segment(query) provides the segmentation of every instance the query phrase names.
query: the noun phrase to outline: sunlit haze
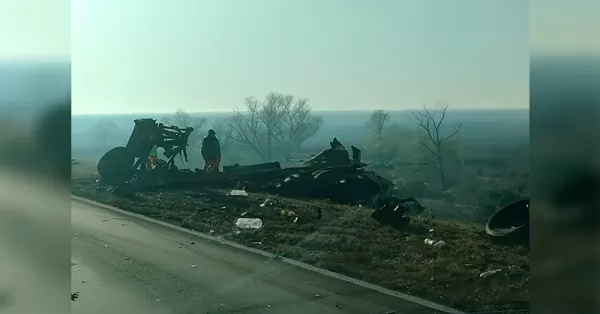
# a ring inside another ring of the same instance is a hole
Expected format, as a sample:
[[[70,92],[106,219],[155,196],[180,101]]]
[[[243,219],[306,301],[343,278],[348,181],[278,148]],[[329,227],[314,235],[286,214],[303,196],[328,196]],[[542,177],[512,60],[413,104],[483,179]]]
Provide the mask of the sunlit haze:
[[[16,59],[23,60],[46,60],[59,61],[68,60],[70,53],[70,24],[69,11],[70,1],[64,0],[2,0],[0,4],[0,11],[3,15],[0,19],[0,39],[2,43],[0,47],[0,62],[12,61]]]
[[[227,111],[237,106],[243,107],[244,98],[251,95],[261,99],[270,91],[288,93],[308,99],[314,110],[355,110],[377,108],[398,110],[445,102],[455,109],[474,108],[527,108],[529,47],[528,28],[528,2],[520,0],[403,1],[393,0],[375,2],[336,0],[325,1],[307,0],[298,1],[264,0],[248,1],[214,0],[207,1],[191,0],[168,1],[150,0],[73,1],[72,47],[73,63],[73,113],[173,112],[177,107],[189,111]]]

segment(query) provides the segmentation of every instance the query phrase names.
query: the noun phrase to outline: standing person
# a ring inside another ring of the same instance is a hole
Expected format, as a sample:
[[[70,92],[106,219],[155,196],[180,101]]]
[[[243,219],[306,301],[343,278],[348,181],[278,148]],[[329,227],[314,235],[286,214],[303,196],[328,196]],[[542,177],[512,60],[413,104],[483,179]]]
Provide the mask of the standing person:
[[[147,169],[149,170],[153,170],[156,166],[157,161],[158,157],[158,147],[155,145],[154,145],[151,150],[149,156],[147,165]]]
[[[212,129],[210,129],[207,136],[204,137],[202,141],[201,153],[205,162],[204,170],[212,172],[219,172],[220,163],[221,159],[221,153],[219,140],[217,139],[215,131]]]

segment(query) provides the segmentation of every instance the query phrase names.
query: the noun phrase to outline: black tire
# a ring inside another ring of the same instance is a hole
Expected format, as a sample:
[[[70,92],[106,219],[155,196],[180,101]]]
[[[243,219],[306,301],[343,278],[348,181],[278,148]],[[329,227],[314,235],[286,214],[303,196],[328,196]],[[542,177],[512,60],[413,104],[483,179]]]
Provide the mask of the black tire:
[[[133,166],[134,160],[133,156],[126,147],[117,147],[108,151],[99,161],[97,166],[97,170],[103,182],[109,184],[120,184],[128,181],[132,179],[134,175]]]
[[[495,213],[488,221],[486,225],[486,232],[492,243],[500,245],[520,245],[529,246],[529,199],[519,200],[504,207]]]

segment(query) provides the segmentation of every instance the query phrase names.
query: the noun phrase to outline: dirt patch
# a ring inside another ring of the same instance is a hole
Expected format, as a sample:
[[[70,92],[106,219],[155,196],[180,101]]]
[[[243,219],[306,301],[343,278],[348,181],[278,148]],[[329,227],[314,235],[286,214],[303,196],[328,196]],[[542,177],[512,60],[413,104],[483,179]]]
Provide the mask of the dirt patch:
[[[235,242],[274,253],[332,271],[366,281],[465,311],[528,309],[529,251],[524,248],[505,248],[492,245],[481,227],[445,221],[428,221],[414,217],[409,228],[402,232],[381,225],[369,217],[371,210],[366,208],[336,205],[320,201],[301,201],[263,195],[227,196],[225,191],[198,188],[185,190],[136,193],[133,197],[122,197],[96,190],[96,177],[87,170],[79,172],[78,165],[73,165],[72,188],[73,194],[198,231],[222,237]],[[264,225],[259,229],[238,229],[234,223],[240,217],[260,218]],[[445,241],[447,245],[439,249],[423,244],[426,237]],[[486,278],[480,278],[480,273],[495,269],[504,269],[499,273]]]

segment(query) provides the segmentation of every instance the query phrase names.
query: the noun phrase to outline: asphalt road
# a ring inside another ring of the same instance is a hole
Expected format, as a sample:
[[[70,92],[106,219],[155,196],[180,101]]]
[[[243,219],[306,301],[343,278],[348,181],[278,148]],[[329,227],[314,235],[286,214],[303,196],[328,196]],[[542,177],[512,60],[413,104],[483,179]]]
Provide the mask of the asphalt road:
[[[134,217],[78,201],[72,200],[72,292],[79,292],[79,299],[72,303],[72,313],[100,314],[111,313],[143,313],[147,314],[162,313],[184,314],[193,313],[374,313],[444,313],[439,311],[396,297],[295,266],[281,261],[238,249]]]

